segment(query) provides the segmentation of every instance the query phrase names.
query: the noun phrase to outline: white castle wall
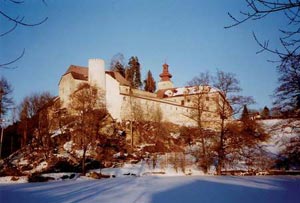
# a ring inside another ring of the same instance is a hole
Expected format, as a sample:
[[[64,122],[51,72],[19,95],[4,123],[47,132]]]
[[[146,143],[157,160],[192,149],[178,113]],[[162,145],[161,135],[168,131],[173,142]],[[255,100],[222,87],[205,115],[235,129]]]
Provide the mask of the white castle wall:
[[[123,100],[123,98],[120,94],[120,87],[118,82],[108,74],[106,74],[106,92],[105,90],[106,96],[106,105],[107,109],[113,118],[117,120],[117,121],[121,121],[121,108]]]
[[[68,74],[63,77],[62,78],[59,84],[59,97],[62,102],[63,108],[67,107],[70,101],[70,96],[77,88],[79,84],[85,83],[88,81],[78,80],[74,79],[71,75],[72,74]]]
[[[121,86],[122,101],[121,112],[121,120],[125,121],[127,120],[136,119],[133,117],[137,117],[137,119],[150,120],[154,121],[157,116],[157,110],[159,109],[161,112],[163,122],[169,122],[180,125],[189,126],[196,126],[197,124],[195,121],[189,118],[192,112],[195,111],[192,107],[191,97],[183,96],[177,96],[177,97],[161,99],[156,97],[149,97],[153,95],[141,94],[140,90],[138,95],[135,91],[130,97],[126,87]],[[218,93],[212,93],[208,95],[210,100],[205,102],[209,110],[203,112],[202,119],[204,127],[211,128],[215,128],[219,121],[220,120],[217,111],[216,99],[220,96]],[[181,105],[182,101],[185,101],[183,106]],[[190,100],[190,102],[187,101]]]

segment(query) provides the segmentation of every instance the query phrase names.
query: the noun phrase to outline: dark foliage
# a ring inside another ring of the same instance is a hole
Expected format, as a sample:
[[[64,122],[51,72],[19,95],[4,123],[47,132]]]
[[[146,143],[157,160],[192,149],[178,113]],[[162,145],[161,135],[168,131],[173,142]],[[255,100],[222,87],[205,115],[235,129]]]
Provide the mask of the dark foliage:
[[[152,92],[152,93],[155,92],[156,88],[156,84],[154,79],[150,70],[149,70],[147,74],[147,76],[145,80],[144,81],[144,89],[145,91]]]
[[[266,119],[270,118],[270,111],[268,107],[266,105],[262,111],[261,111],[260,115],[262,119]]]
[[[30,175],[28,178],[28,182],[32,182],[30,183],[37,182],[47,182],[51,180],[55,180],[54,178],[50,177],[43,176],[40,174],[35,173],[35,174]]]
[[[9,126],[4,129],[3,138],[3,143],[5,143],[2,147],[2,152],[1,154],[2,158],[8,157],[8,156],[16,151],[21,148],[21,134],[19,134],[18,130],[19,122],[18,122]]]
[[[283,169],[282,168],[287,170],[292,169],[300,169],[300,135],[298,135],[298,136],[291,138],[289,142],[287,144],[284,150],[282,150],[278,158],[276,166],[281,169]]]
[[[241,116],[241,120],[244,121],[242,120],[246,120],[250,119],[249,115],[249,112],[247,106],[248,105],[244,105],[243,110]]]
[[[50,173],[53,172],[80,172],[81,168],[80,169],[80,164],[72,164],[70,161],[66,160],[61,160],[56,163],[46,171]]]
[[[13,91],[12,87],[6,79],[7,78],[1,77],[0,82],[0,123],[1,125],[1,120],[2,118],[12,106],[13,105],[12,92]]]
[[[139,57],[133,56],[129,59],[128,66],[127,68],[126,66],[125,77],[130,83],[132,88],[139,89],[142,85],[141,79],[140,64],[138,58]]]

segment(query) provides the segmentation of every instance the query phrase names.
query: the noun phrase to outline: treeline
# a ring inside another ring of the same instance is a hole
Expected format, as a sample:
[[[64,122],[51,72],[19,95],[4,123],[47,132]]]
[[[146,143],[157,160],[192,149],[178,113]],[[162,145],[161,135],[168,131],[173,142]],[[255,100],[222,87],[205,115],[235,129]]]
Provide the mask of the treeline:
[[[116,71],[120,73],[130,84],[131,88],[138,89],[142,88],[143,86],[143,90],[154,93],[156,90],[156,83],[154,79],[150,70],[149,69],[145,78],[142,84],[141,73],[141,66],[139,60],[137,56],[131,56],[129,60],[127,66],[125,63],[123,54],[118,53],[112,57],[110,65],[110,68],[112,71]]]

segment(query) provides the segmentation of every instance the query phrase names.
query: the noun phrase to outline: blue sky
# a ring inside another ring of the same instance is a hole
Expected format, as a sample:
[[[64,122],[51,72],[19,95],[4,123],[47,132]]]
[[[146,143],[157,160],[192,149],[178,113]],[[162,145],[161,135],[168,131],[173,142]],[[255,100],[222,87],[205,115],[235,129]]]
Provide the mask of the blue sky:
[[[278,15],[270,16],[262,21],[248,22],[232,29],[224,29],[224,26],[231,24],[232,20],[228,17],[227,12],[237,14],[245,5],[244,1],[239,0],[213,1],[185,0],[154,0],[150,1],[142,0],[105,1],[97,0],[63,0],[59,1],[47,0],[47,6],[38,0],[27,0],[23,5],[15,6],[6,1],[0,5],[2,10],[13,16],[26,16],[25,21],[34,23],[48,16],[46,23],[36,27],[18,27],[15,31],[4,37],[0,38],[0,62],[8,61],[19,55],[24,47],[26,51],[25,56],[15,64],[19,68],[12,70],[0,70],[0,74],[5,76],[14,88],[14,98],[17,104],[26,96],[35,92],[50,91],[53,95],[58,95],[58,83],[61,76],[71,64],[86,66],[89,58],[101,58],[105,60],[107,67],[113,55],[121,52],[127,60],[132,56],[137,56],[142,66],[142,76],[145,77],[147,70],[151,70],[156,81],[160,80],[158,76],[162,69],[162,64],[166,61],[172,74],[175,86],[182,86],[201,72],[207,71],[214,73],[217,69],[235,73],[241,84],[244,95],[253,96],[257,103],[253,108],[262,108],[266,105],[271,106],[272,100],[270,96],[275,88],[277,79],[276,64],[267,62],[267,58],[275,61],[276,57],[268,53],[256,54],[259,49],[252,36],[252,30],[262,39],[270,39],[270,45],[276,47],[279,39],[278,27],[285,25],[284,17]],[[12,24],[1,18],[0,32]]]

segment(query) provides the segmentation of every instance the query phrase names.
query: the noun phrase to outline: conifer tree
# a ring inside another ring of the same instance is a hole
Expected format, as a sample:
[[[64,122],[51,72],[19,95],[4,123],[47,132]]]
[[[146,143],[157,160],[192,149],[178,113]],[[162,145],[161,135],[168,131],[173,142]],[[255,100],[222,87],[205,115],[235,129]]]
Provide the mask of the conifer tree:
[[[152,93],[155,92],[156,88],[156,84],[154,79],[150,70],[149,70],[147,74],[147,78],[144,81],[144,86],[145,84],[144,89],[145,91],[152,92]]]
[[[142,84],[141,80],[140,65],[140,64],[137,57],[136,56],[132,56],[129,60],[128,65],[129,65],[126,69],[125,73],[125,77],[130,83],[132,88],[138,89],[140,88]]]
[[[7,110],[13,105],[13,100],[11,96],[12,92],[13,91],[11,86],[7,80],[5,79],[7,78],[2,77],[0,80],[0,120],[5,113],[6,115]]]
[[[249,112],[247,106],[248,105],[244,105],[243,110],[241,115],[241,119],[242,121],[249,120]]]
[[[264,119],[266,119],[270,117],[270,111],[268,107],[266,106],[265,106],[261,113],[261,117]]]

